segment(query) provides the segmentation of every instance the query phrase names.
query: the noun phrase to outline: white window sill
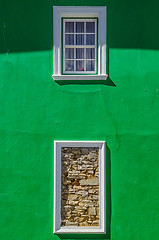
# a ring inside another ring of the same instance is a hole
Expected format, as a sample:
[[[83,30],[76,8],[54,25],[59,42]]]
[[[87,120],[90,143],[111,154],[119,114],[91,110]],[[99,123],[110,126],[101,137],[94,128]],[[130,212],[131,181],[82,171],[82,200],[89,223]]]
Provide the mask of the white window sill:
[[[106,80],[108,77],[108,75],[52,75],[52,76],[55,81],[62,80]]]
[[[101,227],[73,227],[75,228],[67,227],[61,227],[61,229],[56,231],[57,232],[53,232],[56,234],[71,233],[77,233],[75,234],[81,233],[88,234],[86,233],[91,234],[95,233],[99,234],[103,234],[107,232],[105,230],[100,228]]]

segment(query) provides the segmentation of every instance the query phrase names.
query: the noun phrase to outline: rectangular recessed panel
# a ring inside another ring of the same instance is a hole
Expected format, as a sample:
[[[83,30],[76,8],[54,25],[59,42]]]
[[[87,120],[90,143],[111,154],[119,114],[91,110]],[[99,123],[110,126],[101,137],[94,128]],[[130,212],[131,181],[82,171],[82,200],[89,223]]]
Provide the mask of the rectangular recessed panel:
[[[93,60],[87,60],[86,63],[86,70],[89,71],[94,71],[95,67],[95,61]]]
[[[84,71],[84,61],[83,60],[80,60],[76,61],[76,71]]]
[[[74,22],[66,22],[65,25],[65,32],[68,33],[73,33],[74,31]]]
[[[72,60],[66,60],[65,63],[65,71],[74,71],[74,61]]]
[[[93,48],[90,48],[86,49],[86,59],[95,59],[95,49]]]
[[[65,45],[74,45],[74,35],[72,34],[66,34],[65,37]]]
[[[61,150],[61,196],[61,226],[90,227],[99,227],[99,147],[62,147]]]
[[[76,59],[84,59],[84,48],[76,48]]]
[[[74,59],[74,49],[72,48],[66,48],[65,51],[65,58],[68,59]]]
[[[76,34],[76,45],[84,45],[84,34]]]
[[[89,33],[95,33],[95,22],[86,22],[86,32]]]
[[[86,45],[95,45],[95,34],[87,34],[86,37]]]
[[[76,22],[76,32],[79,33],[84,33],[84,22]]]

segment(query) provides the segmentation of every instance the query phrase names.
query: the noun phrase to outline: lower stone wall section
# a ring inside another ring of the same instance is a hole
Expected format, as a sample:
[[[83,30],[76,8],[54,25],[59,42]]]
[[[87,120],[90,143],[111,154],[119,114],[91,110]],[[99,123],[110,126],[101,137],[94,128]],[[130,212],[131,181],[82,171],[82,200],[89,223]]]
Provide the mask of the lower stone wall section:
[[[61,151],[62,169],[61,175],[62,179],[61,194],[61,226],[77,226],[82,227],[87,226],[99,226],[99,149],[95,147],[63,147]]]

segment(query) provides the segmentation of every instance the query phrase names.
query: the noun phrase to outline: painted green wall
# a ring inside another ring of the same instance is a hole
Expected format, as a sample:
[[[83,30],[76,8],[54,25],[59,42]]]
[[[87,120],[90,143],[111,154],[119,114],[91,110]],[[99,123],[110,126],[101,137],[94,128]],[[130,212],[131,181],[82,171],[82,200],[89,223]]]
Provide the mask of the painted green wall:
[[[159,166],[159,41],[158,20],[159,4],[158,0],[148,1],[137,0],[133,1],[127,0],[118,1],[90,0],[67,1],[61,0],[30,1],[7,0],[0,3],[0,97],[1,101],[0,110],[0,150],[1,154],[0,167],[0,240],[43,240],[66,239],[98,239],[125,240],[148,240],[152,238],[157,240],[159,235],[159,176],[158,172]],[[52,234],[53,216],[53,142],[55,140],[106,140],[107,146],[107,235],[68,235],[56,236]],[[80,83],[72,82],[64,84],[54,82],[51,76],[53,71],[52,32],[52,5],[66,5],[108,5],[108,51],[107,55],[109,79],[105,82]]]

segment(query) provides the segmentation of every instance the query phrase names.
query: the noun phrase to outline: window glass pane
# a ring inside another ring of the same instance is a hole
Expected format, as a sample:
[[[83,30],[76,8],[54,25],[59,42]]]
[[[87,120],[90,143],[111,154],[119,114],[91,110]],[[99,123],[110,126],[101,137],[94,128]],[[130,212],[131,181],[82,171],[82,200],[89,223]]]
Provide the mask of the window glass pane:
[[[78,61],[76,61],[76,71],[84,71],[84,61],[80,60]]]
[[[74,59],[74,48],[66,48],[65,51],[65,59]]]
[[[65,71],[74,71],[74,61],[72,60],[66,60],[65,63]]]
[[[93,48],[90,48],[86,49],[86,59],[95,59],[95,49]]]
[[[95,34],[87,34],[86,37],[86,45],[95,45]]]
[[[86,32],[89,33],[95,33],[95,22],[86,22]]]
[[[77,48],[76,51],[76,59],[84,59],[84,48]]]
[[[65,34],[65,45],[74,45],[74,34]]]
[[[68,33],[73,33],[74,31],[74,22],[65,22],[65,32]]]
[[[86,63],[86,71],[95,71],[95,61],[87,60]]]
[[[79,33],[84,33],[84,22],[76,22],[76,32]]]
[[[76,37],[76,45],[84,45],[84,34],[77,34]]]

